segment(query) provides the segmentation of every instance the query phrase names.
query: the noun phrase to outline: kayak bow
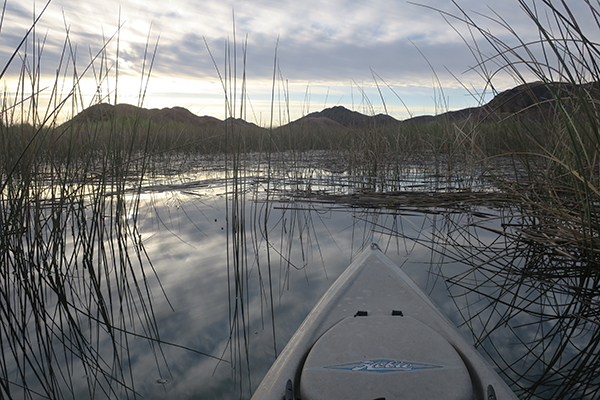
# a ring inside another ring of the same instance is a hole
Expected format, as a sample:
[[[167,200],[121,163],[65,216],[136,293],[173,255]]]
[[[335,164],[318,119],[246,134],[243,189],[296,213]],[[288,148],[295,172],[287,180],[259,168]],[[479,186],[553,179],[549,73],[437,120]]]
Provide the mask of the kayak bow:
[[[362,400],[385,399],[461,399],[490,400],[518,399],[514,393],[471,344],[467,342],[454,325],[418,286],[373,243],[337,279],[305,319],[268,372],[254,394],[252,400],[279,400],[358,399]]]

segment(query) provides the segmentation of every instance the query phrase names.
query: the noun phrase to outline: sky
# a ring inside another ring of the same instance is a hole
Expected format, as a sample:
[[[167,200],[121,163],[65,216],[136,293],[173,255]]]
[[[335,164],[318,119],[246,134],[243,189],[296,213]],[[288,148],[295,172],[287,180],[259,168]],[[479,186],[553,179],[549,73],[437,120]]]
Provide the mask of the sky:
[[[75,85],[77,94],[61,110],[63,119],[98,101],[139,105],[149,108],[184,107],[198,115],[209,115],[222,119],[231,116],[240,117],[263,126],[278,125],[315,111],[338,105],[367,114],[385,113],[400,119],[474,106],[491,99],[492,93],[483,76],[478,54],[489,60],[484,70],[493,75],[493,88],[500,91],[516,85],[516,80],[495,64],[495,52],[479,33],[461,21],[463,11],[479,26],[508,44],[518,44],[514,35],[499,22],[507,23],[524,42],[538,39],[536,27],[516,0],[485,1],[479,0],[422,0],[418,4],[394,0],[236,0],[52,0],[44,10],[48,0],[7,0],[0,35],[0,58],[4,67],[17,47],[19,51],[2,78],[5,92],[14,103],[16,92],[36,93],[41,105],[56,104],[53,87],[64,100]],[[594,32],[598,31],[584,0],[567,0],[579,21]],[[42,10],[36,28],[20,48],[19,43]],[[542,15],[545,9],[541,1],[524,0]],[[26,86],[17,82],[22,70],[27,71]]]

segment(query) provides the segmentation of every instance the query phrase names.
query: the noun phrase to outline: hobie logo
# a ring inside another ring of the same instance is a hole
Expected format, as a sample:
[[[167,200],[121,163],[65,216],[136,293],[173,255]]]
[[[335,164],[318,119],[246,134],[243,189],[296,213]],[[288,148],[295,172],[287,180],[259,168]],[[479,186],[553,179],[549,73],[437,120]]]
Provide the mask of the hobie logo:
[[[408,362],[392,360],[374,360],[372,361],[364,361],[339,365],[329,366],[324,368],[349,370],[354,371],[384,372],[410,371],[428,369],[437,368],[441,368],[441,366]]]

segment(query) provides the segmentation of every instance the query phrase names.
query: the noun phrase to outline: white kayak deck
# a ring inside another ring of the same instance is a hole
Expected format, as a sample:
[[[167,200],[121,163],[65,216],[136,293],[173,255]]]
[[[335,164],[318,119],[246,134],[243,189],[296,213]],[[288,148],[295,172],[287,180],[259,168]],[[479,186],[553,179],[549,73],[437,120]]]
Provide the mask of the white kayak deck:
[[[452,323],[417,285],[373,244],[359,256],[334,283],[310,313],[275,362],[254,394],[252,400],[266,400],[299,399],[303,400],[332,399],[356,400],[393,399],[518,399],[515,395],[473,346],[469,344]]]

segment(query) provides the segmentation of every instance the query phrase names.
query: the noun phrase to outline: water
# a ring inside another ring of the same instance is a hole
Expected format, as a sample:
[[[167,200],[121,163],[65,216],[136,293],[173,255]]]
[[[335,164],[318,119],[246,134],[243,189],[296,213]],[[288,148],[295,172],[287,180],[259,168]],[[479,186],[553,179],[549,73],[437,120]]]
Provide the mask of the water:
[[[552,398],[567,376],[581,365],[593,365],[595,358],[583,360],[576,354],[593,354],[598,336],[593,324],[582,325],[580,320],[561,317],[578,313],[567,296],[553,292],[550,299],[539,279],[528,285],[517,271],[530,267],[530,250],[503,234],[519,221],[514,209],[456,203],[433,206],[431,202],[379,203],[381,197],[364,195],[359,203],[347,204],[344,199],[369,183],[346,174],[306,165],[265,180],[264,170],[247,168],[243,179],[232,180],[227,169],[195,167],[184,174],[157,176],[145,181],[141,191],[128,194],[127,223],[136,226],[141,248],[131,243],[128,253],[132,258],[142,248],[152,264],[139,258],[145,272],[141,291],[148,291],[161,345],[129,334],[121,368],[135,386],[117,389],[108,397],[131,398],[140,395],[147,399],[247,399],[311,308],[364,247],[375,241],[420,287],[424,289],[472,343],[476,344],[488,360],[504,368],[503,376],[523,398],[535,393],[541,398]],[[404,192],[445,185],[416,169],[388,186]],[[86,384],[90,374],[70,372],[77,399],[90,397]],[[144,336],[143,326],[125,323],[129,331]],[[576,333],[561,335],[572,322],[579,321]],[[589,386],[597,387],[598,376],[584,377]],[[570,393],[585,394],[576,382]],[[93,394],[98,398],[106,396],[97,388]],[[126,311],[126,316],[141,311]]]
[[[227,359],[231,364],[163,346],[170,367],[161,371],[133,368],[149,386],[139,386],[138,390],[147,398],[162,398],[166,395],[173,398],[248,398],[285,344],[320,297],[360,251],[374,241],[423,288],[455,323],[462,324],[465,296],[450,298],[447,278],[470,270],[465,264],[452,261],[444,247],[456,236],[455,248],[472,245],[460,226],[475,222],[499,230],[503,221],[496,210],[477,207],[466,212],[428,207],[421,209],[411,206],[408,211],[376,208],[351,207],[340,203],[306,201],[302,196],[287,196],[282,182],[258,182],[251,178],[235,197],[230,181],[195,178],[190,180],[203,185],[169,183],[170,190],[150,190],[142,197],[139,230],[174,311],[167,307],[155,309],[163,340],[176,343]],[[498,235],[478,228],[476,235],[481,247],[498,241]],[[472,334],[464,324],[461,329],[467,337]],[[160,379],[168,379],[168,384],[159,384]],[[511,353],[507,350],[495,348],[501,353]],[[266,193],[277,193],[268,199]]]
[[[411,227],[426,227],[434,222],[421,215],[384,215],[336,206],[293,202],[247,202],[243,211],[248,218],[257,215],[259,221],[249,221],[240,233],[240,283],[236,294],[233,261],[239,252],[230,251],[233,241],[225,213],[225,201],[231,201],[222,195],[211,196],[194,193],[170,192],[150,195],[140,227],[146,249],[149,253],[174,311],[166,307],[155,309],[163,339],[231,360],[238,370],[233,378],[230,364],[163,347],[169,361],[170,373],[161,376],[144,371],[143,376],[152,376],[150,380],[169,379],[170,383],[162,388],[174,398],[239,398],[239,384],[243,396],[248,397],[275,358],[275,352],[280,351],[315,303],[363,247],[372,241],[377,242],[421,284],[431,292],[444,281],[431,270],[436,261],[428,249],[410,239],[391,238],[384,230],[397,230],[402,224],[410,227],[406,233],[415,236],[422,233]],[[230,314],[239,332],[229,342]],[[146,392],[139,389],[145,397],[162,398],[163,394],[152,389]],[[267,225],[263,227],[261,217],[268,212]],[[434,296],[444,304],[446,300],[442,294]],[[272,262],[267,262],[267,251]]]

